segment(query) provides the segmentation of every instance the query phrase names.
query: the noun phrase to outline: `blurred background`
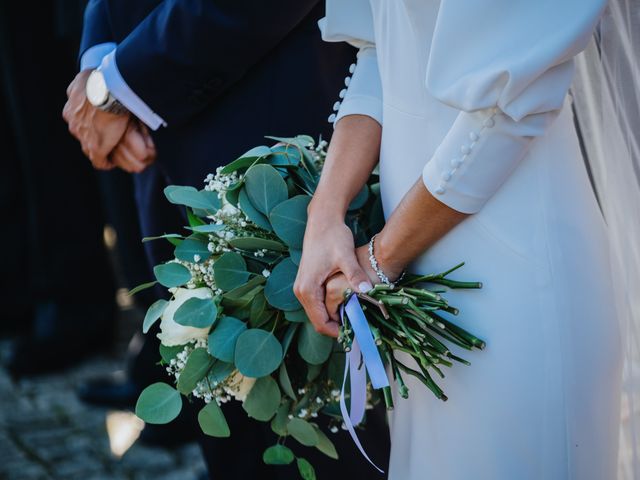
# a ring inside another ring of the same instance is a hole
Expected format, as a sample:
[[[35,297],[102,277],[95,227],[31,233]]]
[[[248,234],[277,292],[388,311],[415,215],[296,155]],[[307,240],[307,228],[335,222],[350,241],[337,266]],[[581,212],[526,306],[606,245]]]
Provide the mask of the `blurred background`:
[[[143,294],[132,299],[127,290],[152,278],[144,257],[130,176],[120,171],[95,172],[60,118],[67,86],[78,70],[77,55],[85,0],[43,0],[37,3],[0,1],[0,210],[2,218],[0,288],[2,311],[0,327],[0,479],[196,479],[206,471],[198,446],[184,433],[189,428],[167,431],[147,428],[131,411],[138,392],[128,379],[137,366],[131,364],[141,348],[139,333],[148,302]]]

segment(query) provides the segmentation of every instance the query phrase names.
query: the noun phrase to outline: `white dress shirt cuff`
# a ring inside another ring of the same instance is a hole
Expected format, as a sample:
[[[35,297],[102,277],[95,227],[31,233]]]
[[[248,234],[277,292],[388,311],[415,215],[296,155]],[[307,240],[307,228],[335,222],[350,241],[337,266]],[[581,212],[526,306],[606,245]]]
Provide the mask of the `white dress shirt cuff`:
[[[104,76],[107,87],[112,95],[134,115],[140,120],[153,130],[157,130],[161,126],[166,126],[166,122],[149,107],[128,85],[120,73],[116,63],[116,49],[105,56],[100,65],[100,69]]]
[[[81,57],[80,64],[80,71],[97,68],[101,63],[104,57],[113,51],[117,45],[113,42],[108,42],[95,45],[86,50]]]

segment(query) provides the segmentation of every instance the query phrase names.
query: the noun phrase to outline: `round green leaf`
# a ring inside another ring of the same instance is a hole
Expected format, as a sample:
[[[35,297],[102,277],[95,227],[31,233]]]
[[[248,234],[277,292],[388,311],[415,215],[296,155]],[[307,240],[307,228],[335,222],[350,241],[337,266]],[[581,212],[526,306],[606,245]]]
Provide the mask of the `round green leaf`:
[[[162,315],[165,309],[168,304],[168,301],[163,299],[159,299],[150,306],[145,315],[143,323],[143,327],[142,331],[146,334],[150,328]]]
[[[273,418],[270,423],[271,428],[273,432],[280,436],[286,436],[288,433],[286,429],[286,426],[289,420],[288,417],[290,409],[291,402],[285,398],[278,408],[276,414]]]
[[[286,184],[279,173],[275,169],[269,165],[259,164],[252,167],[248,170],[245,176],[245,186],[249,199],[255,208],[263,214],[268,216],[271,211],[274,207],[288,198],[288,193]]]
[[[276,381],[270,376],[258,378],[243,403],[243,408],[251,418],[254,418],[260,421],[269,421],[275,414],[280,404],[281,396],[279,388]]]
[[[300,249],[296,249],[290,248],[289,251],[290,257],[294,264],[298,266],[300,265],[302,254],[302,250]]]
[[[266,449],[263,455],[263,460],[265,464],[272,465],[286,465],[292,463],[295,457],[292,451],[288,448],[283,445],[275,445]]]
[[[170,363],[170,361],[176,357],[178,353],[184,350],[185,345],[167,346],[160,344],[159,348],[159,352],[162,359],[165,363]]]
[[[310,321],[303,308],[299,310],[291,311],[287,311],[284,313],[285,319],[291,322],[298,323],[306,323]]]
[[[289,258],[285,258],[275,267],[267,279],[264,292],[266,298],[270,305],[278,309],[288,311],[299,310],[302,306],[294,294],[293,287],[297,273],[298,268]]]
[[[287,200],[286,200],[274,207],[269,216],[270,221],[276,234],[290,247],[294,249],[301,249],[303,244],[303,239],[307,221],[307,210],[311,197],[307,195],[299,195]]]
[[[252,328],[241,333],[237,340],[235,350],[235,364],[239,371],[244,375],[250,377],[259,378],[268,375],[277,369],[282,360],[282,346],[275,336],[271,333],[261,329]]]
[[[137,416],[146,422],[152,424],[164,424],[168,423],[177,417],[181,410],[182,406],[182,399],[179,392],[167,384],[160,382],[151,385],[144,389],[140,395],[137,402],[135,411]]]
[[[300,418],[295,417],[290,420],[287,426],[287,430],[300,444],[307,446],[314,446],[318,444],[319,438],[317,433],[312,424]]]
[[[238,337],[247,329],[246,324],[240,320],[230,316],[223,316],[217,323],[216,327],[210,334],[208,344],[209,352],[215,357],[225,362],[233,362],[234,358],[235,348]]]
[[[234,363],[228,363],[218,360],[213,365],[208,374],[208,378],[211,383],[218,383],[226,379],[232,374],[235,369]]]
[[[201,240],[189,237],[185,239],[175,248],[174,253],[175,257],[182,261],[196,263],[200,263],[206,260],[211,256],[211,252],[208,250],[207,243]]]
[[[272,231],[271,225],[267,217],[255,208],[251,202],[244,188],[239,191],[238,197],[238,205],[245,215],[254,223],[258,226],[268,231]]]
[[[230,437],[230,430],[225,417],[221,409],[218,405],[215,400],[210,401],[203,409],[201,409],[198,415],[198,421],[203,432],[207,435],[215,437]]]
[[[249,278],[250,274],[247,270],[246,262],[239,253],[232,252],[226,252],[213,263],[214,275],[214,280],[219,289],[226,291],[231,290],[247,282]]]
[[[278,145],[270,148],[273,153],[267,160],[270,165],[292,167],[299,165],[301,160],[301,156],[300,149],[291,145]]]
[[[316,480],[316,476],[315,471],[312,465],[305,459],[301,457],[297,457],[297,466],[300,474],[303,480]]]
[[[169,263],[161,264],[154,267],[154,273],[159,283],[165,287],[169,288],[183,286],[191,280],[191,273],[187,268],[180,264],[173,262]]]
[[[304,323],[298,339],[298,351],[301,357],[308,363],[314,365],[319,365],[325,362],[329,357],[331,353],[333,345],[333,338],[318,334],[311,323]]]
[[[196,348],[191,353],[188,358],[185,366],[181,373],[177,383],[177,387],[180,392],[186,395],[192,392],[195,388],[198,382],[204,378],[211,368],[215,361],[208,353],[206,349],[202,348]]]
[[[174,317],[174,321],[180,325],[199,328],[206,328],[210,326],[215,322],[217,315],[217,308],[213,299],[209,298],[194,298],[187,299],[176,311]]]

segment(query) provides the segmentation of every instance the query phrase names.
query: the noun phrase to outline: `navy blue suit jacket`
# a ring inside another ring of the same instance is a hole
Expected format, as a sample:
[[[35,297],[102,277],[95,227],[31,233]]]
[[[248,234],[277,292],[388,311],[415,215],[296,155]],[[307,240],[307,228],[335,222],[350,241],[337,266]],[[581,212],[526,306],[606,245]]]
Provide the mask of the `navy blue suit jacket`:
[[[164,0],[91,0],[86,8],[81,53],[92,45],[112,41],[118,44],[116,59],[120,72],[133,91],[167,122],[168,127],[159,129],[154,135],[158,148],[160,167],[169,183],[200,183],[204,175],[253,146],[265,142],[263,135],[289,136],[299,133],[331,135],[327,120],[350,64],[355,58],[355,50],[343,44],[322,43],[316,21],[323,15],[323,3],[316,0]]]

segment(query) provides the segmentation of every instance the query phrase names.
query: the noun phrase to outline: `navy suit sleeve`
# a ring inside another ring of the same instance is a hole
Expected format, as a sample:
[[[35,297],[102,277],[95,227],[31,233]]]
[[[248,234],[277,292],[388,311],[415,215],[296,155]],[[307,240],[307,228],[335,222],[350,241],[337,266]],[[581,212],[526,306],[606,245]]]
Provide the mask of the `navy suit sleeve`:
[[[91,47],[102,43],[115,42],[110,22],[109,12],[107,6],[103,0],[90,0],[87,4],[84,14],[84,21],[79,56],[81,57],[84,52]]]
[[[119,45],[116,52],[116,64],[126,83],[145,103],[171,126],[184,122],[203,109],[214,99],[236,82],[294,29],[309,13],[319,0],[281,0],[275,1],[255,0],[165,0],[152,11]]]

